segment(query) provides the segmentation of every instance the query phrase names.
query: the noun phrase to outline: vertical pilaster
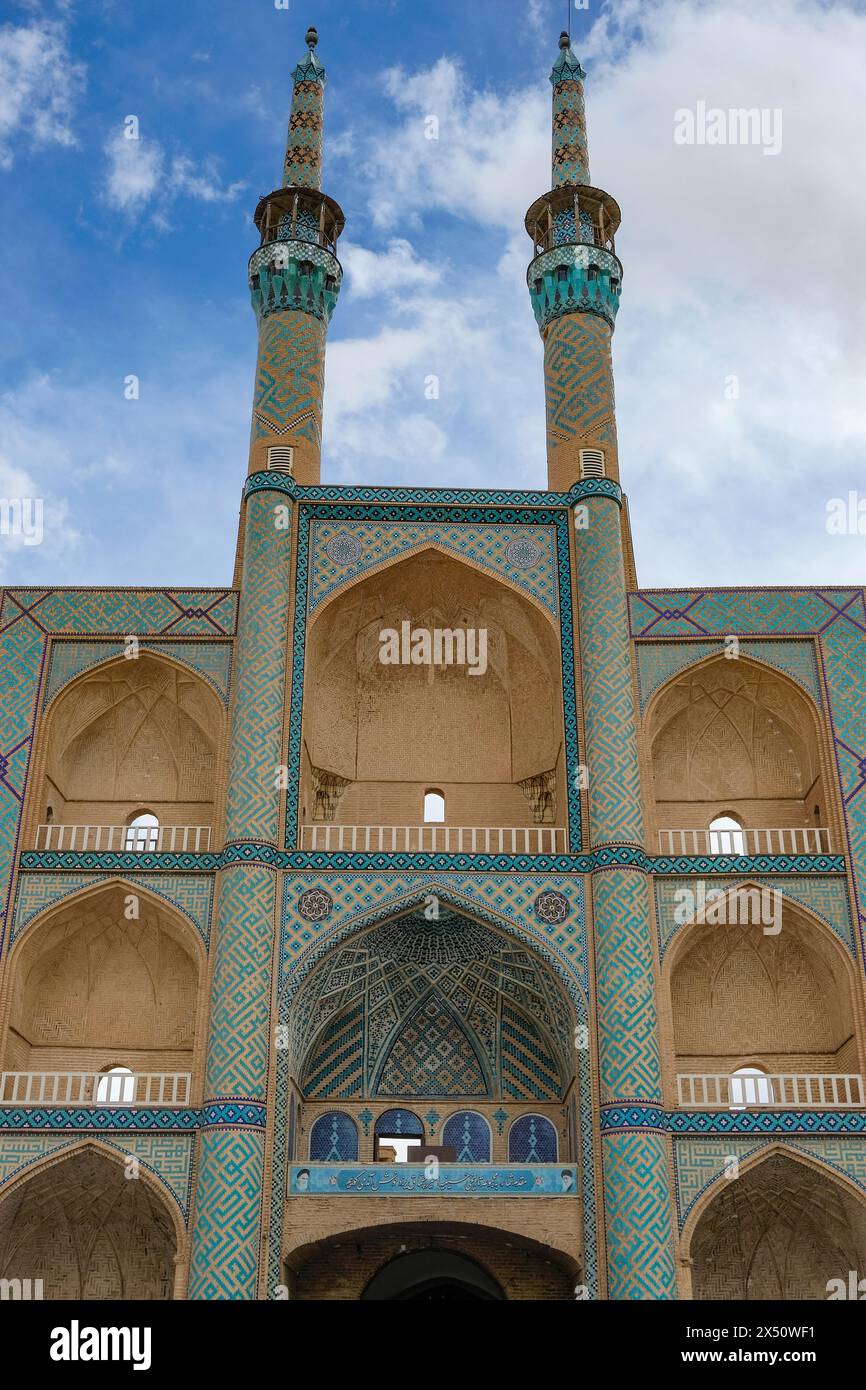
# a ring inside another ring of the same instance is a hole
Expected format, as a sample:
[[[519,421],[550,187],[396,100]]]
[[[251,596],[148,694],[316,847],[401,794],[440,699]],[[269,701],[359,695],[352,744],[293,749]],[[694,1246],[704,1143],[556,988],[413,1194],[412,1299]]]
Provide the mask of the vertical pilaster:
[[[259,864],[234,864],[220,872],[215,932],[203,1129],[198,1172],[189,1297],[208,1299],[251,1299],[256,1298],[265,1166],[265,1120],[270,1040],[270,989],[277,935],[276,874]],[[252,493],[246,501],[243,572],[235,662],[225,843],[249,841],[278,844],[280,794],[276,768],[283,763],[282,742],[290,572],[290,545],[285,493],[262,491]]]
[[[647,875],[639,867],[617,866],[595,869],[592,879],[605,1212],[609,1296],[613,1299],[663,1299],[676,1297],[667,1141],[660,1123],[662,1098],[655,969]],[[617,501],[599,496],[586,499],[587,526],[577,532],[581,663],[592,848],[643,845],[643,822],[621,533]]]

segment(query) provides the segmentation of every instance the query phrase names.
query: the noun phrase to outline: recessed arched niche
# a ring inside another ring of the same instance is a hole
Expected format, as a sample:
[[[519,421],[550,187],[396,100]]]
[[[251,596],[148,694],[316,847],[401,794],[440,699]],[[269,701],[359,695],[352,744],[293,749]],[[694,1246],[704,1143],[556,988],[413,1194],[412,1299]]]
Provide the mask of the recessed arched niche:
[[[196,1053],[196,1024],[201,977],[201,953],[192,927],[160,901],[118,882],[59,904],[26,930],[9,957],[9,1006],[3,1049],[3,1071],[23,1077],[14,1096],[39,1100],[26,1074],[60,1078],[61,1096],[87,1103],[141,1103],[187,1096]],[[143,1077],[183,1077],[182,1090],[153,1090]],[[129,1071],[140,1080],[137,1090],[117,1086],[115,1079]],[[65,1079],[82,1077],[83,1100]],[[57,1100],[52,1089],[45,1096]]]
[[[835,814],[828,801],[824,782],[818,712],[808,695],[786,677],[744,656],[733,661],[721,656],[684,671],[660,690],[648,711],[646,727],[652,774],[652,809],[656,831],[654,848],[663,853],[749,853],[825,852],[832,847]],[[737,822],[745,849],[733,850],[713,830],[719,822]]]
[[[63,690],[50,708],[42,739],[43,771],[36,814],[38,847],[52,849],[132,849],[203,850],[209,847],[214,821],[218,755],[223,731],[224,709],[216,693],[196,673],[144,651],[136,660],[119,659],[95,669]],[[130,834],[130,828],[146,822],[160,833],[144,838]],[[185,835],[171,827],[188,827]],[[97,844],[96,827],[103,827]],[[73,838],[71,827],[80,827]]]
[[[333,599],[312,623],[308,642],[304,702],[301,819],[303,824],[419,826],[425,822],[425,799],[432,789],[444,799],[446,826],[505,827],[565,826],[565,804],[559,632],[538,606],[505,584],[437,550],[429,548],[360,581]]]

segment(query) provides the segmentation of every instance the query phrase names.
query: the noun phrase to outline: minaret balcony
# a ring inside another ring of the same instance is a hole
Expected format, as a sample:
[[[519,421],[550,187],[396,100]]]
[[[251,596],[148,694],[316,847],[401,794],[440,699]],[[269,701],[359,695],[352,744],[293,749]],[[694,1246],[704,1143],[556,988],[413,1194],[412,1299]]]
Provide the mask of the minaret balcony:
[[[532,261],[527,272],[527,282],[533,309],[539,328],[543,329],[553,320],[571,312],[593,313],[602,318],[613,328],[619,307],[622,281],[622,266],[614,253],[594,245],[574,242],[560,244],[543,252]]]

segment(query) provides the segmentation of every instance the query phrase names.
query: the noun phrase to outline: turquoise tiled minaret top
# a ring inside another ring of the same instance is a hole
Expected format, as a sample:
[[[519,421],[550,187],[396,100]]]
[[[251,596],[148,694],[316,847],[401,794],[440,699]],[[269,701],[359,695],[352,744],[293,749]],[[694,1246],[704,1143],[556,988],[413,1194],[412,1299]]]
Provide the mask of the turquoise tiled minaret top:
[[[321,185],[321,172],[325,70],[315,52],[318,36],[316,29],[311,27],[306,34],[307,54],[297,65],[292,74],[294,84],[284,167],[283,186],[319,189]]]
[[[553,96],[552,187],[590,184],[583,81],[586,75],[572,49],[569,35],[563,31],[559,41],[560,53],[550,75]]]

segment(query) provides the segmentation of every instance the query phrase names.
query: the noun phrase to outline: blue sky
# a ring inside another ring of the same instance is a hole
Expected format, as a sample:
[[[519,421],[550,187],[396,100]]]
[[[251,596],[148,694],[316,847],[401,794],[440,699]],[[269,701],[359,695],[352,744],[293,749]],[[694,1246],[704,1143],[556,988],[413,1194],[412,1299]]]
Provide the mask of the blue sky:
[[[316,23],[327,73],[325,187],[348,215],[340,252],[347,276],[330,331],[326,375],[324,481],[537,488],[545,483],[541,347],[524,284],[530,245],[521,222],[528,203],[549,187],[549,74],[567,0],[291,1],[287,12],[268,0],[85,0],[56,4],[7,0],[0,29],[0,495],[45,498],[45,539],[38,547],[0,536],[0,582],[23,584],[227,584],[231,579],[240,491],[245,475],[256,336],[244,278],[256,199],[279,182],[291,83],[307,23]],[[864,536],[827,533],[826,503],[866,485],[866,319],[862,252],[866,223],[862,162],[863,4],[796,0],[677,0],[594,0],[573,13],[574,46],[586,66],[592,180],[615,195],[622,209],[623,298],[614,345],[622,476],[630,501],[641,584],[863,583]],[[701,103],[781,111],[782,149],[769,157],[758,145],[680,146],[673,139],[676,112]],[[138,117],[141,140],[122,141],[123,119]],[[124,399],[124,378],[139,376],[140,399]],[[424,118],[439,117],[439,140],[424,139]],[[424,395],[428,375],[441,378],[438,401]]]

